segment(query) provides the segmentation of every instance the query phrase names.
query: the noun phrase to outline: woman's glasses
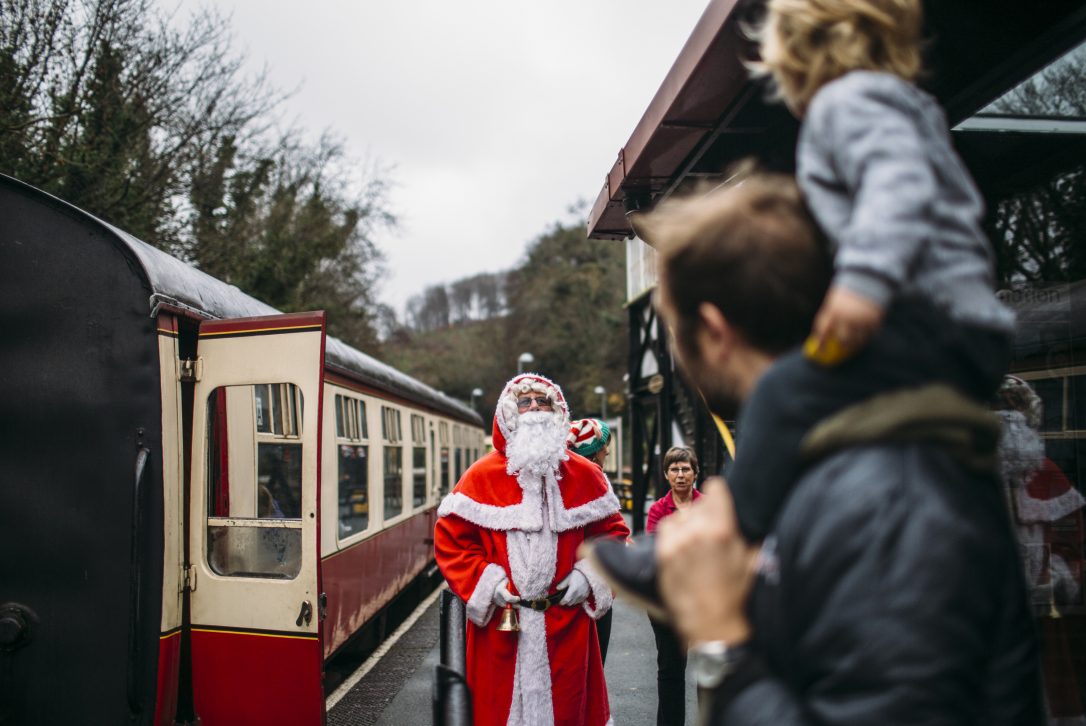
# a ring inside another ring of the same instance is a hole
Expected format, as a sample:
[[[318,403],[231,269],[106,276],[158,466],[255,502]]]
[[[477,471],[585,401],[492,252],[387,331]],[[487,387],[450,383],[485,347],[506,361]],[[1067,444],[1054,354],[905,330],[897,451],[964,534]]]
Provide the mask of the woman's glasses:
[[[518,408],[522,410],[526,410],[530,408],[533,401],[534,401],[540,409],[552,409],[552,404],[549,398],[541,395],[542,396],[526,396],[517,399]]]
[[[689,474],[693,472],[692,468],[688,466],[682,467],[673,467],[668,468],[667,472],[672,475]]]

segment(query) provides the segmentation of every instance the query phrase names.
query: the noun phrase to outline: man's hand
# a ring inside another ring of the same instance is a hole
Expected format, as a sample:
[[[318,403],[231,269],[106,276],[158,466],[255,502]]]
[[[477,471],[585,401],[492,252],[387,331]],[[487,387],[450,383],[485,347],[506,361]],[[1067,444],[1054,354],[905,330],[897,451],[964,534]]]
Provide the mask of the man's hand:
[[[586,576],[578,570],[574,569],[558,585],[557,589],[561,590],[565,588],[566,592],[559,604],[563,606],[573,606],[581,603],[587,598],[590,593],[590,587]]]
[[[750,627],[744,609],[754,578],[754,565],[759,548],[747,544],[739,531],[731,495],[721,479],[715,477],[706,481],[703,496],[689,508],[681,510],[661,521],[657,534],[657,556],[662,597],[673,617],[676,628],[689,642],[720,640],[734,644],[745,642],[750,638]]]
[[[495,587],[492,599],[493,603],[500,608],[503,608],[510,604],[514,604],[520,601],[520,598],[510,593],[508,589],[508,580],[504,580]]]
[[[881,325],[886,312],[881,305],[866,297],[839,286],[833,286],[829,290],[815,319],[811,343],[816,350],[824,350],[832,343],[840,346],[846,356],[863,347]]]

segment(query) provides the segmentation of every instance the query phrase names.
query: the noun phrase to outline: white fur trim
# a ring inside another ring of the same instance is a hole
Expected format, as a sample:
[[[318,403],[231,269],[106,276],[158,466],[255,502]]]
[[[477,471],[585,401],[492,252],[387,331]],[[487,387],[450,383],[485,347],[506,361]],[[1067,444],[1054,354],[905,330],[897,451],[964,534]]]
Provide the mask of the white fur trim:
[[[554,726],[553,698],[545,620],[545,613],[522,608],[519,611],[519,628],[513,690],[507,726]]]
[[[516,426],[518,412],[516,401],[518,396],[531,391],[543,393],[552,399],[555,403],[554,409],[555,417],[564,431],[568,430],[570,423],[568,404],[565,400],[560,387],[552,381],[541,375],[534,373],[523,373],[513,378],[507,383],[498,399],[495,416],[500,431],[508,442]]]
[[[437,516],[442,517],[454,514],[467,521],[484,528],[497,531],[508,531],[516,529],[527,531],[539,531],[542,527],[542,502],[538,493],[524,492],[522,502],[516,505],[501,507],[478,502],[456,491],[446,496],[439,507]]]
[[[597,620],[612,608],[614,597],[614,593],[604,580],[598,575],[586,559],[575,562],[574,569],[582,573],[588,581],[591,591],[592,597],[585,600],[582,604],[583,609],[593,620]]]
[[[505,571],[499,564],[490,563],[482,572],[471,595],[466,604],[466,614],[469,620],[479,626],[483,626],[487,624],[493,615],[496,606],[493,602],[493,595],[498,586],[508,580]]]
[[[517,656],[509,718],[507,723],[511,726],[527,726],[536,724],[553,725],[552,687],[544,612],[520,608],[520,629],[517,645]],[[544,520],[544,525],[539,532],[509,531],[506,536],[510,570],[514,584],[522,596],[531,599],[545,597],[556,572],[557,536]],[[542,501],[536,500],[542,520]]]
[[[519,504],[501,507],[478,502],[459,492],[451,493],[444,498],[438,509],[438,517],[454,514],[478,526],[497,531],[521,530],[527,532],[539,532],[543,526],[543,508],[540,493],[530,488],[522,487],[522,500]],[[545,477],[547,508],[551,529],[559,533],[586,526],[621,511],[620,503],[612,491],[606,492],[596,499],[571,509],[565,509],[557,476],[550,474]]]
[[[578,528],[603,519],[621,510],[620,504],[616,496],[612,492],[608,491],[596,499],[571,509],[565,509],[557,479],[552,477],[547,477],[547,499],[553,529],[558,533]]]
[[[1062,518],[1082,508],[1086,503],[1086,499],[1073,487],[1058,496],[1050,499],[1039,499],[1029,496],[1028,492],[1026,487],[1020,487],[1014,491],[1015,499],[1016,513],[1020,522],[1026,523],[1039,522],[1052,522]]]

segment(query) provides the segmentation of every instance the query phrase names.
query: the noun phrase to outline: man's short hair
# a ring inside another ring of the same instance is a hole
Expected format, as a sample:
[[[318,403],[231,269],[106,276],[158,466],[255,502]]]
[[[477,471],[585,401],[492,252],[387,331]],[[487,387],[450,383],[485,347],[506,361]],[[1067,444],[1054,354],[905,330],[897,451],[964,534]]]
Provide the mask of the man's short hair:
[[[681,348],[692,346],[701,303],[716,305],[727,320],[755,348],[773,356],[797,345],[808,335],[830,279],[832,264],[824,237],[811,216],[792,176],[754,171],[739,182],[716,188],[704,194],[668,201],[636,222],[637,230],[659,249],[659,280],[664,303],[675,312],[675,335]]]

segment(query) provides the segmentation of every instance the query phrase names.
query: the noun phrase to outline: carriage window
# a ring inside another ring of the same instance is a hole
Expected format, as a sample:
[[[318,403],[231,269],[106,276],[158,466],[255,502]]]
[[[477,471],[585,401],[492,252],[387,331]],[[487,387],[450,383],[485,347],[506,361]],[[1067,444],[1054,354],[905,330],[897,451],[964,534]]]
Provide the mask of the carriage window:
[[[425,422],[422,415],[411,414],[411,427],[413,447],[412,476],[412,490],[413,494],[412,505],[418,507],[426,503],[426,469]]]
[[[339,445],[339,537],[346,537],[366,529],[369,522],[368,471],[368,447],[363,445]]]
[[[404,491],[403,469],[404,448],[399,445],[402,440],[401,411],[382,405],[382,433],[384,440],[384,519],[388,520],[398,515],[403,511]]]
[[[364,443],[367,437],[366,412],[366,402],[354,398],[337,394],[335,400],[338,470],[338,537],[343,538],[364,531],[369,525],[369,447]]]
[[[390,519],[400,514],[403,508],[403,447],[385,447],[384,452],[384,519]]]
[[[335,399],[336,427],[337,437],[354,441],[368,438],[366,416],[366,406],[364,401],[336,394]]]
[[[423,446],[413,447],[413,499],[412,503],[414,507],[422,506],[426,500],[426,448]]]
[[[301,565],[302,425],[302,394],[295,385],[284,383],[221,387],[212,392],[208,400],[208,486],[207,557],[210,567],[219,575],[289,579],[297,576]]]
[[[440,491],[441,495],[447,494],[450,489],[450,466],[449,449],[446,447],[442,447],[440,457],[441,468],[440,483]]]

